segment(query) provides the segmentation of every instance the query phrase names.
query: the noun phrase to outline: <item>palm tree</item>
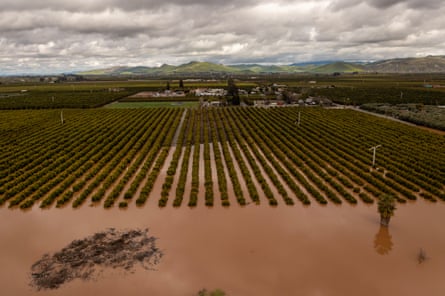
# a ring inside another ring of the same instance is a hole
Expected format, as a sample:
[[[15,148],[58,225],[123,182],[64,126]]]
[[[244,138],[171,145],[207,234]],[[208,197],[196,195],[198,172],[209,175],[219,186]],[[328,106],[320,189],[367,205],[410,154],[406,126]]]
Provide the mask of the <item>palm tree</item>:
[[[389,225],[390,219],[394,214],[395,209],[396,211],[395,201],[394,197],[386,194],[381,196],[378,202],[378,211],[380,214],[380,219],[381,217],[380,223],[381,225],[386,227]]]

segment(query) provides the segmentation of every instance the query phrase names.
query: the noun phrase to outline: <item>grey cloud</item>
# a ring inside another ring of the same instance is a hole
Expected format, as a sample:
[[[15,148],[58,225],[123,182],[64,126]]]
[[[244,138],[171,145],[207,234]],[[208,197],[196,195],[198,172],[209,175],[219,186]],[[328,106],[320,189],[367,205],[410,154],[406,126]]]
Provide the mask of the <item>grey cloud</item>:
[[[406,7],[418,9],[434,9],[439,7],[443,5],[443,1],[441,0],[427,0],[429,1],[421,0],[371,0],[366,1],[372,6],[381,9],[387,8],[395,5],[400,4],[405,5]]]
[[[357,0],[333,0],[332,7],[336,10],[340,10],[342,9],[354,7],[364,3],[368,4],[371,7],[378,9],[387,9],[399,5],[403,8],[419,9],[424,10],[428,10],[440,8],[443,4],[443,0],[381,0],[367,0],[363,1]]]
[[[132,11],[145,10],[149,11],[156,10],[162,7],[169,6],[195,6],[218,7],[244,7],[248,5],[253,5],[257,1],[251,0],[228,0],[224,1],[216,0],[175,0],[171,1],[155,0],[128,0],[124,1],[118,0],[81,0],[71,1],[49,0],[32,1],[24,0],[2,0],[0,3],[0,11],[15,10],[35,10],[48,9],[60,11],[69,11],[73,12],[90,11],[100,11],[108,9],[118,9],[126,11]]]
[[[16,69],[41,71],[47,69],[95,68],[129,64],[151,66],[164,63],[176,64],[193,60],[202,60],[229,63],[249,62],[268,63],[288,63],[319,59],[370,59],[443,52],[445,36],[444,7],[438,5],[439,1],[422,2],[415,0],[402,1],[308,0],[255,1],[251,0],[207,1],[201,0],[147,1],[89,0],[67,1],[44,0],[40,1],[0,0],[0,69],[14,69],[14,60],[21,60],[15,65]]]

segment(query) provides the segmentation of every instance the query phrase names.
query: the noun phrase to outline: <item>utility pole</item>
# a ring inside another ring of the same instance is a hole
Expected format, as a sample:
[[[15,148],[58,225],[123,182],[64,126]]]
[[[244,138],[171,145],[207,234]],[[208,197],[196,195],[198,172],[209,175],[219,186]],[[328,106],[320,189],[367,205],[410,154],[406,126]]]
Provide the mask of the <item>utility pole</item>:
[[[297,126],[300,126],[301,118],[301,113],[299,110],[298,115],[297,121],[295,121],[295,124],[297,124]]]
[[[377,145],[372,147],[368,150],[373,150],[373,154],[372,167],[376,167],[375,166],[376,152],[377,148],[381,147],[383,145]]]

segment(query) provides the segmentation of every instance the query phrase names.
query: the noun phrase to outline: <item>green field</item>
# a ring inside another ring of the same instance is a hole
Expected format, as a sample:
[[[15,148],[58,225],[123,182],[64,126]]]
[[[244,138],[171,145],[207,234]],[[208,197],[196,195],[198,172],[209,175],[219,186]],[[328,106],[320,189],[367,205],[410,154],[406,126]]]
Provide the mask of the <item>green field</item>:
[[[159,108],[163,107],[170,108],[180,108],[197,107],[200,103],[196,101],[182,101],[178,102],[166,101],[161,101],[157,102],[114,102],[103,107],[108,108],[114,109],[125,108]]]
[[[56,83],[52,84],[44,83],[0,84],[0,109],[45,109],[68,108],[94,108],[103,106],[119,100],[125,100],[127,97],[142,91],[164,91],[167,84],[167,80],[141,80],[136,81],[91,81],[67,83]],[[223,88],[227,86],[227,81],[221,80],[217,81],[184,81],[184,90],[186,91],[197,88]],[[257,85],[252,82],[239,81],[237,85],[241,88],[245,88],[249,89]],[[169,82],[172,89],[178,88],[179,84],[179,80],[170,80]],[[153,99],[147,98],[132,98],[126,100],[137,101],[150,101]],[[180,101],[184,100],[189,101],[197,100],[197,98],[191,97],[183,97],[175,100]]]
[[[23,110],[1,111],[0,136],[0,205],[25,209],[37,205],[43,208],[71,206],[78,207],[85,204],[126,207],[133,203],[142,207],[147,201],[162,206],[212,206],[216,204],[227,206],[254,204],[285,205],[320,203],[372,203],[383,194],[393,195],[400,203],[421,198],[434,202],[445,199],[445,140],[443,136],[353,110],[290,107],[269,109],[249,108],[169,108],[64,110],[64,125],[60,119],[60,110]],[[369,148],[381,144],[377,152],[376,168],[371,166],[372,154]],[[299,126],[294,123],[300,114],[302,120]]]
[[[278,75],[260,75],[256,77],[242,76],[235,81],[238,88],[250,91],[256,87],[260,87],[268,97],[277,98],[273,85],[286,85],[289,92],[300,93],[303,97],[312,96],[324,96],[339,104],[359,105],[371,103],[405,104],[412,103],[428,105],[445,105],[445,75],[435,74],[391,75],[385,74],[344,74],[340,76],[322,75],[282,74]],[[142,91],[164,91],[168,81],[172,90],[179,89],[179,80],[163,80],[98,81],[68,82],[50,84],[46,83],[33,83],[9,84],[5,83],[0,85],[0,109],[35,109],[58,108],[93,108],[103,106],[112,102],[124,100],[131,101],[150,101],[151,99],[126,97]],[[227,80],[189,80],[185,79],[183,91],[187,92],[197,88],[227,88]],[[198,100],[193,95],[187,94],[181,100]],[[258,93],[245,98],[249,102],[261,94]]]

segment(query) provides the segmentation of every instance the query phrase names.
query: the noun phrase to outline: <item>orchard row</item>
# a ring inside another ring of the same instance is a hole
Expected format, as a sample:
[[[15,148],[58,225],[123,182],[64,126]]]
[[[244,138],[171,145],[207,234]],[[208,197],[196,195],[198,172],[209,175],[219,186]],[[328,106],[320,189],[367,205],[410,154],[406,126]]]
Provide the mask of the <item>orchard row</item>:
[[[344,203],[373,203],[383,194],[393,195],[401,203],[422,198],[434,202],[445,199],[445,139],[439,135],[352,110],[331,110],[316,108],[292,108],[267,109],[245,108],[174,109],[168,108],[136,109],[65,110],[63,125],[60,119],[60,111],[52,110],[1,111],[4,120],[0,125],[0,205],[25,209],[37,205],[43,208],[71,206],[78,207],[87,204],[126,207],[132,204],[141,206],[152,202],[161,207],[172,207],[205,205],[210,207],[218,204],[226,207],[235,204],[241,205],[266,203],[273,206],[278,205]],[[376,166],[372,166],[372,146],[381,145],[376,152]]]

